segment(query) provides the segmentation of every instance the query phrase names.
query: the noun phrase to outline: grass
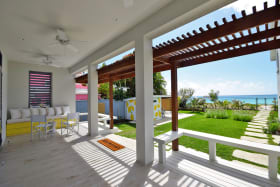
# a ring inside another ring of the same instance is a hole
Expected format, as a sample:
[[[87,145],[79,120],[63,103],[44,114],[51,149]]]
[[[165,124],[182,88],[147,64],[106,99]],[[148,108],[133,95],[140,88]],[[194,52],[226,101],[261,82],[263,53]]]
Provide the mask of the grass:
[[[240,111],[234,111],[232,116],[234,120],[248,122],[252,121],[253,117],[257,114],[256,113],[255,111],[244,111],[238,110]]]
[[[191,117],[179,120],[179,128],[182,128],[197,131],[224,136],[240,139],[239,138],[243,135],[245,130],[247,126],[247,123],[239,121],[235,121],[232,119],[226,119],[220,120],[222,119],[205,118],[205,112],[195,112],[196,115]],[[189,137],[181,137],[179,140],[179,144],[184,146],[189,147],[202,152],[208,153],[208,142],[206,141]],[[122,132],[116,134],[126,137],[136,139],[136,125],[128,123],[123,123],[121,124],[115,124]],[[217,144],[217,155],[228,160],[232,160],[232,153],[235,148],[233,147]],[[156,136],[162,134],[171,130],[171,123],[168,123],[154,128],[154,134]],[[194,113],[189,111],[178,111],[181,113]],[[227,111],[231,116],[232,111]]]
[[[178,111],[181,113],[191,113],[196,115],[191,117],[179,120],[179,128],[187,129],[197,131],[213,134],[234,138],[240,139],[240,137],[244,135],[245,130],[247,126],[247,122],[241,121],[237,121],[232,118],[224,119],[206,118],[204,112]],[[208,153],[208,142],[203,140],[183,136],[179,140],[179,144],[185,146],[185,147],[194,149],[201,152]],[[233,151],[237,148],[229,146],[217,144],[217,156],[227,160],[237,160],[248,163],[256,165],[261,166],[261,165],[241,159],[236,158],[232,156]],[[136,138],[136,124],[127,123],[117,124],[116,125],[122,132],[117,133],[118,135],[134,139]],[[163,125],[155,127],[154,130],[154,136],[162,134],[171,130],[171,122]],[[233,111],[229,110],[225,112],[227,112],[229,116],[233,116]],[[269,139],[269,143],[275,145],[272,140]],[[278,173],[280,173],[280,161],[279,166]],[[245,150],[245,151],[252,152],[252,151]],[[261,167],[266,167],[265,165]]]
[[[210,109],[212,110],[207,110],[205,114],[205,117],[208,118],[223,119],[228,119],[230,117],[227,111],[225,110],[216,110]]]

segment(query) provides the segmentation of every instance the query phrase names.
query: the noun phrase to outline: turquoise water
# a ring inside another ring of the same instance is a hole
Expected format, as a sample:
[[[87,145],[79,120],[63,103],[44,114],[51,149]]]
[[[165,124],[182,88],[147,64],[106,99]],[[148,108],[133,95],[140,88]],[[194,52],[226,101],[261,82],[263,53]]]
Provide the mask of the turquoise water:
[[[277,95],[235,95],[229,96],[230,95],[226,96],[219,96],[219,100],[222,101],[226,100],[230,101],[235,100],[239,100],[245,103],[256,104],[256,98],[258,98],[258,104],[265,104],[265,100],[266,100],[266,104],[270,104],[269,105],[273,104],[274,99],[278,100],[277,99]],[[211,103],[210,99],[207,96],[203,96],[203,98],[205,98],[207,103]],[[201,95],[200,98],[202,97]]]

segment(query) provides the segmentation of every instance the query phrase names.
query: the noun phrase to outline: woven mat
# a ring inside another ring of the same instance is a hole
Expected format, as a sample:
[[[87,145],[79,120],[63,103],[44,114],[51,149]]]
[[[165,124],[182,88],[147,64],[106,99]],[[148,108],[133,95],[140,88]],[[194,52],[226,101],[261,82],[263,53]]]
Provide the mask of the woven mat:
[[[105,146],[113,151],[117,151],[121,149],[125,148],[125,146],[119,144],[107,138],[100,140],[98,140],[99,143]]]

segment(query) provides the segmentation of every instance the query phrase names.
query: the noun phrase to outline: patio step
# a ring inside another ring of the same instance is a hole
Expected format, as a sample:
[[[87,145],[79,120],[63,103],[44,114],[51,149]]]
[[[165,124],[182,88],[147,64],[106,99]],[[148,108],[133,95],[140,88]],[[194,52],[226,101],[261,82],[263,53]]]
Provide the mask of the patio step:
[[[250,127],[246,128],[246,131],[250,131],[254,132],[263,133],[263,130],[258,128],[248,128]]]
[[[268,166],[268,156],[263,154],[247,152],[248,151],[238,150],[234,150],[233,155],[233,156],[237,158],[246,160],[252,162],[266,166]]]
[[[247,136],[241,136],[240,140],[241,138],[241,140],[245,140],[258,143],[268,144],[268,139],[263,139]]]
[[[263,133],[259,133],[246,131],[245,134],[245,135],[250,136],[258,137],[263,138],[267,138],[267,135]]]

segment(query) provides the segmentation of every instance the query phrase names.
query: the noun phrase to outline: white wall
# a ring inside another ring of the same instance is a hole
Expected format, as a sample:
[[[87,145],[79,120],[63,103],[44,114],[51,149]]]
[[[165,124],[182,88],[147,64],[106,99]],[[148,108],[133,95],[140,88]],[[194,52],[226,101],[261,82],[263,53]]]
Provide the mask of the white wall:
[[[6,129],[7,111],[7,92],[8,74],[8,64],[7,59],[3,51],[1,51],[2,53],[2,134],[2,145],[4,145],[6,137]]]
[[[75,97],[75,81],[72,75],[68,71],[67,69],[63,68],[57,68],[49,66],[45,66],[37,65],[22,63],[10,62],[9,60],[8,65],[8,105],[8,109],[13,108],[28,108],[28,94],[29,94],[28,90],[29,86],[28,82],[29,76],[29,71],[52,72],[52,106],[69,105],[71,109],[71,112],[75,112],[76,108]]]

